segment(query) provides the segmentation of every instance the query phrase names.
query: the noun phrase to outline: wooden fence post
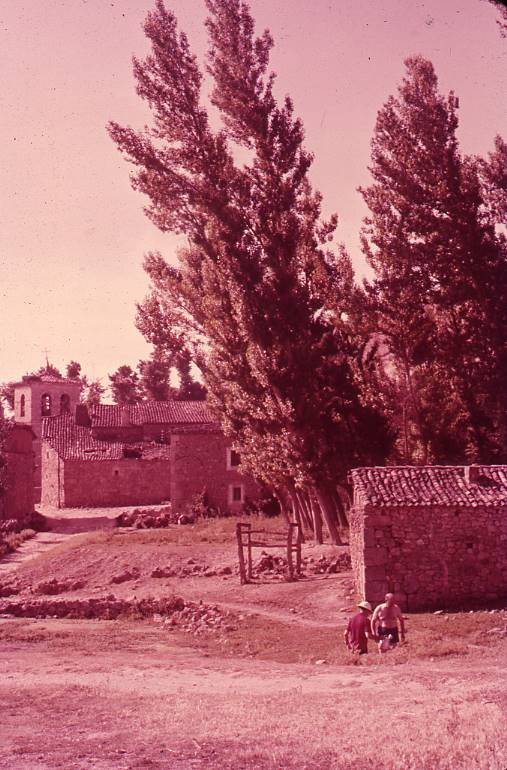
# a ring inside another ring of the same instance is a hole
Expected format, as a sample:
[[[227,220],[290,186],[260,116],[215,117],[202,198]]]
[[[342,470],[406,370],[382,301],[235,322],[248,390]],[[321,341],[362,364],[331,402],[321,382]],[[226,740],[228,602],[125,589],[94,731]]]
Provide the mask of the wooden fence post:
[[[293,532],[295,524],[291,523],[288,528],[287,537],[287,557],[288,571],[290,580],[293,580],[294,576],[294,572],[292,555],[293,549]]]
[[[244,524],[247,532],[247,542],[248,548],[247,555],[248,571],[247,573],[249,581],[253,579],[252,551],[251,536],[251,524]]]
[[[243,550],[242,527],[242,523],[236,523],[236,532],[238,548],[239,569],[240,577],[240,581],[242,585],[248,583],[247,578],[245,570],[245,563]]]
[[[301,555],[302,533],[301,528],[299,525],[297,530],[296,553],[296,574],[299,576],[301,573]]]

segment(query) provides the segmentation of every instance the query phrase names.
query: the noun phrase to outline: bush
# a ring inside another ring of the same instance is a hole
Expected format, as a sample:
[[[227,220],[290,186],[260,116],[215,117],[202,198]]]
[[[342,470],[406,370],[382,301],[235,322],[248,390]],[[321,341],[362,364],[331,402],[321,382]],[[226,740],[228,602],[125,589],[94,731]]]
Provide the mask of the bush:
[[[263,486],[258,500],[254,501],[247,498],[244,504],[243,512],[245,515],[260,514],[268,518],[277,517],[280,513],[280,506],[277,500],[271,492]]]
[[[205,489],[201,492],[196,494],[188,504],[183,509],[180,514],[179,519],[180,523],[188,523],[196,521],[201,518],[204,519],[216,518],[224,515],[224,513],[218,508],[209,505],[208,497]]]
[[[14,551],[25,541],[35,536],[36,532],[32,529],[24,529],[20,532],[0,532],[0,558]],[[8,523],[7,521],[2,524]]]

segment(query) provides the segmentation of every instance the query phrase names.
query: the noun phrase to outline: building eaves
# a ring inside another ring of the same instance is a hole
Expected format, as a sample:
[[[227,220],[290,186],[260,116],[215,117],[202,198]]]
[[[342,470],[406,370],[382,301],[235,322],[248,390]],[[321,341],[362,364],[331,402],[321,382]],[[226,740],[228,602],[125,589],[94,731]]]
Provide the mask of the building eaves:
[[[351,471],[350,475],[354,488],[354,497],[357,504],[383,508],[391,507],[453,506],[462,507],[507,506],[507,466],[475,466],[475,482],[467,481],[465,470],[462,466],[402,466],[357,468]]]

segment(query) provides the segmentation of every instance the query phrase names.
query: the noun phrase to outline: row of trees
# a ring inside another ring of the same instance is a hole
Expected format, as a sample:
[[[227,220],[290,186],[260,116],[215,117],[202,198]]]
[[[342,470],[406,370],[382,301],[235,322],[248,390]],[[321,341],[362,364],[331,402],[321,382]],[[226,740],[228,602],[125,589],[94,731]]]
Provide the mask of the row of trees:
[[[456,138],[458,99],[440,96],[432,64],[419,56],[406,60],[407,74],[398,91],[379,112],[372,144],[371,185],[361,191],[369,208],[362,234],[363,250],[373,270],[373,278],[361,287],[355,284],[350,260],[343,247],[332,247],[336,218],[322,220],[320,196],[308,178],[312,157],[304,146],[304,131],[289,97],[279,104],[274,95],[274,75],[269,72],[269,56],[273,41],[268,31],[256,38],[250,8],[240,0],[207,0],[209,46],[206,69],[212,83],[211,103],[222,119],[221,129],[214,129],[201,99],[202,74],[174,15],[159,0],[144,25],[152,50],[144,60],[133,60],[137,91],[152,109],[153,125],[141,132],[111,122],[110,135],[133,166],[132,185],[148,197],[147,214],[161,230],[185,234],[188,246],[180,251],[178,268],[167,263],[159,253],[148,254],[144,262],[153,290],[138,309],[137,327],[167,357],[184,352],[201,370],[210,401],[227,433],[242,445],[242,464],[277,495],[281,505],[321,537],[322,518],[336,543],[344,517],[347,472],[355,464],[507,461],[506,390],[507,376],[507,261],[505,233],[507,151],[500,137],[488,159],[463,157]]]
[[[198,381],[194,379],[191,370],[191,362],[187,352],[167,354],[164,350],[154,348],[151,356],[146,360],[140,360],[136,371],[127,365],[122,365],[109,377],[112,396],[115,403],[120,404],[135,404],[144,399],[162,401],[171,399],[180,400],[203,400],[206,396],[206,388]],[[172,382],[172,372],[175,372],[178,382],[177,387]]]
[[[192,376],[191,363],[186,350],[169,356],[155,348],[149,359],[139,361],[137,371],[126,365],[120,366],[113,374],[109,375],[111,394],[114,402],[118,404],[135,404],[144,399],[157,400],[203,400],[206,396],[206,388]],[[81,364],[72,360],[66,368],[64,377],[80,382],[82,386],[82,401],[90,408],[100,403],[106,390],[99,379],[91,379],[82,373]],[[14,410],[14,382],[7,382],[0,385],[0,398],[10,410]],[[61,378],[62,374],[58,368],[48,362],[33,374],[38,375],[50,375]],[[178,385],[171,384],[172,371],[175,371]]]

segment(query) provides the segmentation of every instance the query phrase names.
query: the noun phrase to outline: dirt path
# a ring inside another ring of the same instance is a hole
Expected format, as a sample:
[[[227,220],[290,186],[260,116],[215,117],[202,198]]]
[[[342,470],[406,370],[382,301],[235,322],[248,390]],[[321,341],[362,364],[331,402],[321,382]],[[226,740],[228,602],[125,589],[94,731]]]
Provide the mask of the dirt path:
[[[9,576],[17,570],[19,566],[33,559],[66,541],[73,535],[104,529],[109,529],[115,526],[114,519],[118,514],[117,509],[104,509],[99,512],[95,509],[68,509],[64,512],[57,510],[39,510],[46,517],[47,531],[39,532],[32,538],[24,542],[16,551],[5,556],[0,561],[0,580],[5,576]]]
[[[5,556],[0,561],[0,580],[5,576],[10,576],[20,565],[25,563],[67,540],[72,535],[68,534],[51,532],[40,532],[30,539],[23,542],[16,551]]]

